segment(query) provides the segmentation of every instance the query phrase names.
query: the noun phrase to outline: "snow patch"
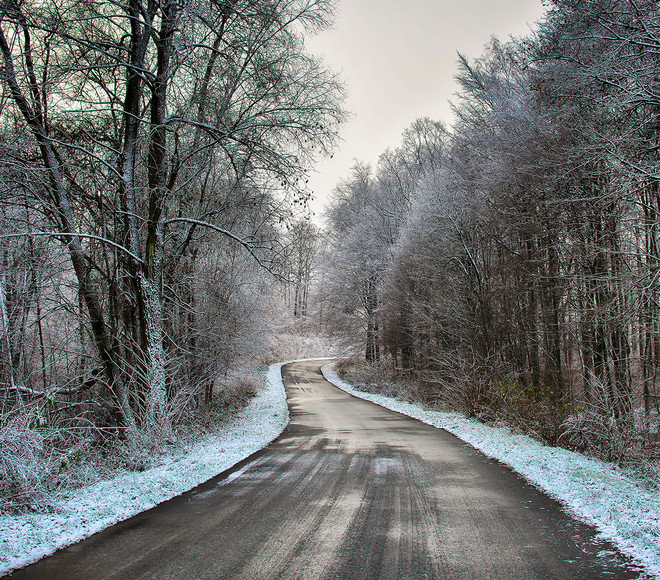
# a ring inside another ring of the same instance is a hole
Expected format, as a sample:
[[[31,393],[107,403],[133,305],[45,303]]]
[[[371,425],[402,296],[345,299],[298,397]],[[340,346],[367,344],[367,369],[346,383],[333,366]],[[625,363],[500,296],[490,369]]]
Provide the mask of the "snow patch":
[[[167,456],[161,465],[143,472],[126,471],[115,478],[62,494],[56,498],[57,511],[53,513],[0,514],[0,575],[29,564],[64,547],[91,535],[111,525],[135,515],[196,486],[224,471],[266,446],[281,434],[289,420],[285,391],[281,376],[281,366],[286,363],[270,365],[265,380],[265,385],[243,410],[216,432],[206,437],[186,450]]]

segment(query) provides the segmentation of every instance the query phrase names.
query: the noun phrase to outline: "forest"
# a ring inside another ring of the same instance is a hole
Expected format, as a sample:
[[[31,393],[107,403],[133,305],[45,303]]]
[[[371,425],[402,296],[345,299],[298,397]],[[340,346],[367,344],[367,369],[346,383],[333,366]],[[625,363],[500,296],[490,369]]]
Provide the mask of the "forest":
[[[419,118],[404,132],[400,146],[384,151],[375,167],[359,161],[336,188],[329,210],[323,291],[318,296],[324,327],[336,337],[351,360],[341,364],[352,382],[415,400],[458,411],[487,422],[502,422],[549,443],[640,468],[658,482],[659,468],[660,262],[660,78],[660,5],[648,0],[553,0],[532,34],[505,42],[493,38],[478,59],[459,58],[456,77],[461,88],[453,103],[454,125]]]
[[[180,438],[183,426],[194,431],[214,419],[212,411],[241,404],[258,386],[250,372],[273,356],[268,340],[276,311],[290,308],[305,273],[295,241],[311,228],[304,209],[310,194],[304,186],[314,159],[332,149],[343,117],[343,88],[333,72],[305,51],[304,37],[329,25],[334,4],[326,0],[202,0],[193,2],[138,0],[7,0],[0,3],[1,98],[0,115],[0,493],[3,509],[40,506],[54,487],[84,483],[99,477],[88,465],[120,463],[135,469],[147,468],[152,455]]]
[[[20,510],[46,506],[52,489],[85,484],[117,465],[146,470],[154,454],[211,426],[253,395],[265,364],[295,358],[303,351],[285,349],[297,341],[307,345],[306,355],[338,354],[338,370],[363,388],[386,392],[489,422],[500,422],[545,441],[639,469],[657,483],[660,471],[660,10],[655,0],[553,0],[529,36],[504,41],[493,38],[476,60],[458,56],[453,124],[422,117],[411,124],[397,147],[385,150],[374,167],[359,160],[334,190],[322,226],[310,217],[307,181],[316,161],[338,146],[346,92],[339,77],[305,47],[306,36],[332,25],[333,0],[5,0],[0,3],[0,452],[0,510]]]

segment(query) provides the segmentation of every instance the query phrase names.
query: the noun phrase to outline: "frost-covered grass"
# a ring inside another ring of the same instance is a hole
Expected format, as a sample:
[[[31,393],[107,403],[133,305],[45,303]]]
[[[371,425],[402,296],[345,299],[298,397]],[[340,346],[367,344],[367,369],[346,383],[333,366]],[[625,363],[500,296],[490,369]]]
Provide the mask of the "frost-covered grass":
[[[78,541],[117,522],[128,518],[190,489],[227,469],[267,445],[281,433],[288,421],[288,410],[280,369],[283,363],[270,366],[264,386],[245,408],[217,431],[188,448],[166,456],[157,467],[142,472],[126,471],[114,478],[66,493],[61,493],[55,500],[57,508],[53,513],[29,513],[18,515],[0,514],[0,575],[33,562],[60,548]]]
[[[546,446],[528,436],[516,434],[501,426],[489,426],[455,413],[427,410],[420,406],[382,395],[359,391],[339,378],[329,364],[322,369],[326,379],[349,393],[450,432],[487,455],[509,466],[533,484],[561,502],[575,517],[592,525],[606,538],[644,565],[650,574],[660,578],[660,493],[646,489],[616,466],[563,449]]]
[[[117,477],[68,493],[62,493],[57,499],[58,510],[53,513],[31,513],[19,515],[0,515],[0,574],[26,565],[65,546],[182,493],[218,474],[265,446],[279,435],[288,421],[286,397],[282,383],[279,363],[269,368],[266,385],[237,416],[216,432],[189,448],[168,456],[159,466],[144,472],[125,472]],[[615,466],[562,449],[547,447],[529,437],[512,433],[507,428],[488,426],[453,413],[426,410],[419,406],[376,394],[360,392],[340,380],[327,365],[323,370],[327,379],[348,392],[448,431],[494,458],[508,465],[531,482],[559,500],[577,517],[595,526],[603,535],[645,565],[651,574],[660,577],[660,498],[657,493],[644,489]]]

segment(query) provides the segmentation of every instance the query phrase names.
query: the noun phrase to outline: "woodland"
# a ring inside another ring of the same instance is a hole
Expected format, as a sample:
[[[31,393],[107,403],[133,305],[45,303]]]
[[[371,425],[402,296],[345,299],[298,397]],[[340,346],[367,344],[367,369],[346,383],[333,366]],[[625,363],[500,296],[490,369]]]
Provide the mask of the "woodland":
[[[325,0],[118,0],[6,0],[0,3],[2,98],[0,102],[0,492],[3,508],[22,509],[47,504],[50,490],[103,476],[88,466],[118,463],[143,470],[158,451],[180,439],[183,426],[194,432],[251,396],[259,381],[253,370],[274,356],[268,341],[279,309],[302,309],[305,272],[299,257],[300,240],[313,228],[303,211],[309,197],[305,184],[313,159],[333,148],[342,118],[343,87],[332,72],[305,51],[304,36],[326,27],[331,19],[333,4]]]
[[[0,4],[0,134],[0,509],[23,510],[47,506],[53,489],[86,484],[118,465],[144,470],[160,451],[208,428],[255,394],[264,364],[298,357],[301,351],[286,346],[304,342],[308,355],[339,354],[338,369],[354,383],[529,433],[543,441],[633,467],[653,482],[660,482],[660,78],[660,7],[652,0],[551,0],[545,17],[528,37],[491,41],[477,60],[459,56],[453,125],[422,117],[406,130],[398,147],[385,150],[374,167],[359,161],[334,190],[322,227],[309,217],[307,180],[316,159],[333,151],[344,119],[344,88],[336,75],[305,49],[305,36],[330,25],[334,8],[331,0],[3,0]]]
[[[660,473],[659,419],[660,311],[660,81],[660,5],[648,0],[555,0],[531,35],[504,42],[493,39],[478,59],[459,58],[456,76],[461,88],[453,104],[455,123],[450,127],[429,119],[419,119],[406,130],[398,147],[384,151],[375,167],[359,162],[336,188],[329,211],[324,286],[319,296],[325,326],[353,359],[341,364],[352,382],[377,391],[384,383],[392,394],[455,410],[487,422],[501,422],[545,441],[637,468],[657,484]]]

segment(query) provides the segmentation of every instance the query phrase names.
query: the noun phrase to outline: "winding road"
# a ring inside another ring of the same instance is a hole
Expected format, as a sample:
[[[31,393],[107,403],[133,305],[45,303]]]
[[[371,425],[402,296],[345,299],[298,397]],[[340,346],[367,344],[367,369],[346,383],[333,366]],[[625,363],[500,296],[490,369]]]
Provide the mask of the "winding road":
[[[569,517],[559,505],[506,468],[447,433],[344,393],[323,379],[320,370],[323,361],[292,363],[282,368],[292,419],[282,436],[270,446],[225,473],[188,492],[14,573],[10,578],[79,579],[90,578],[217,579],[471,579],[642,579],[644,574],[607,543],[598,540],[595,531]]]

